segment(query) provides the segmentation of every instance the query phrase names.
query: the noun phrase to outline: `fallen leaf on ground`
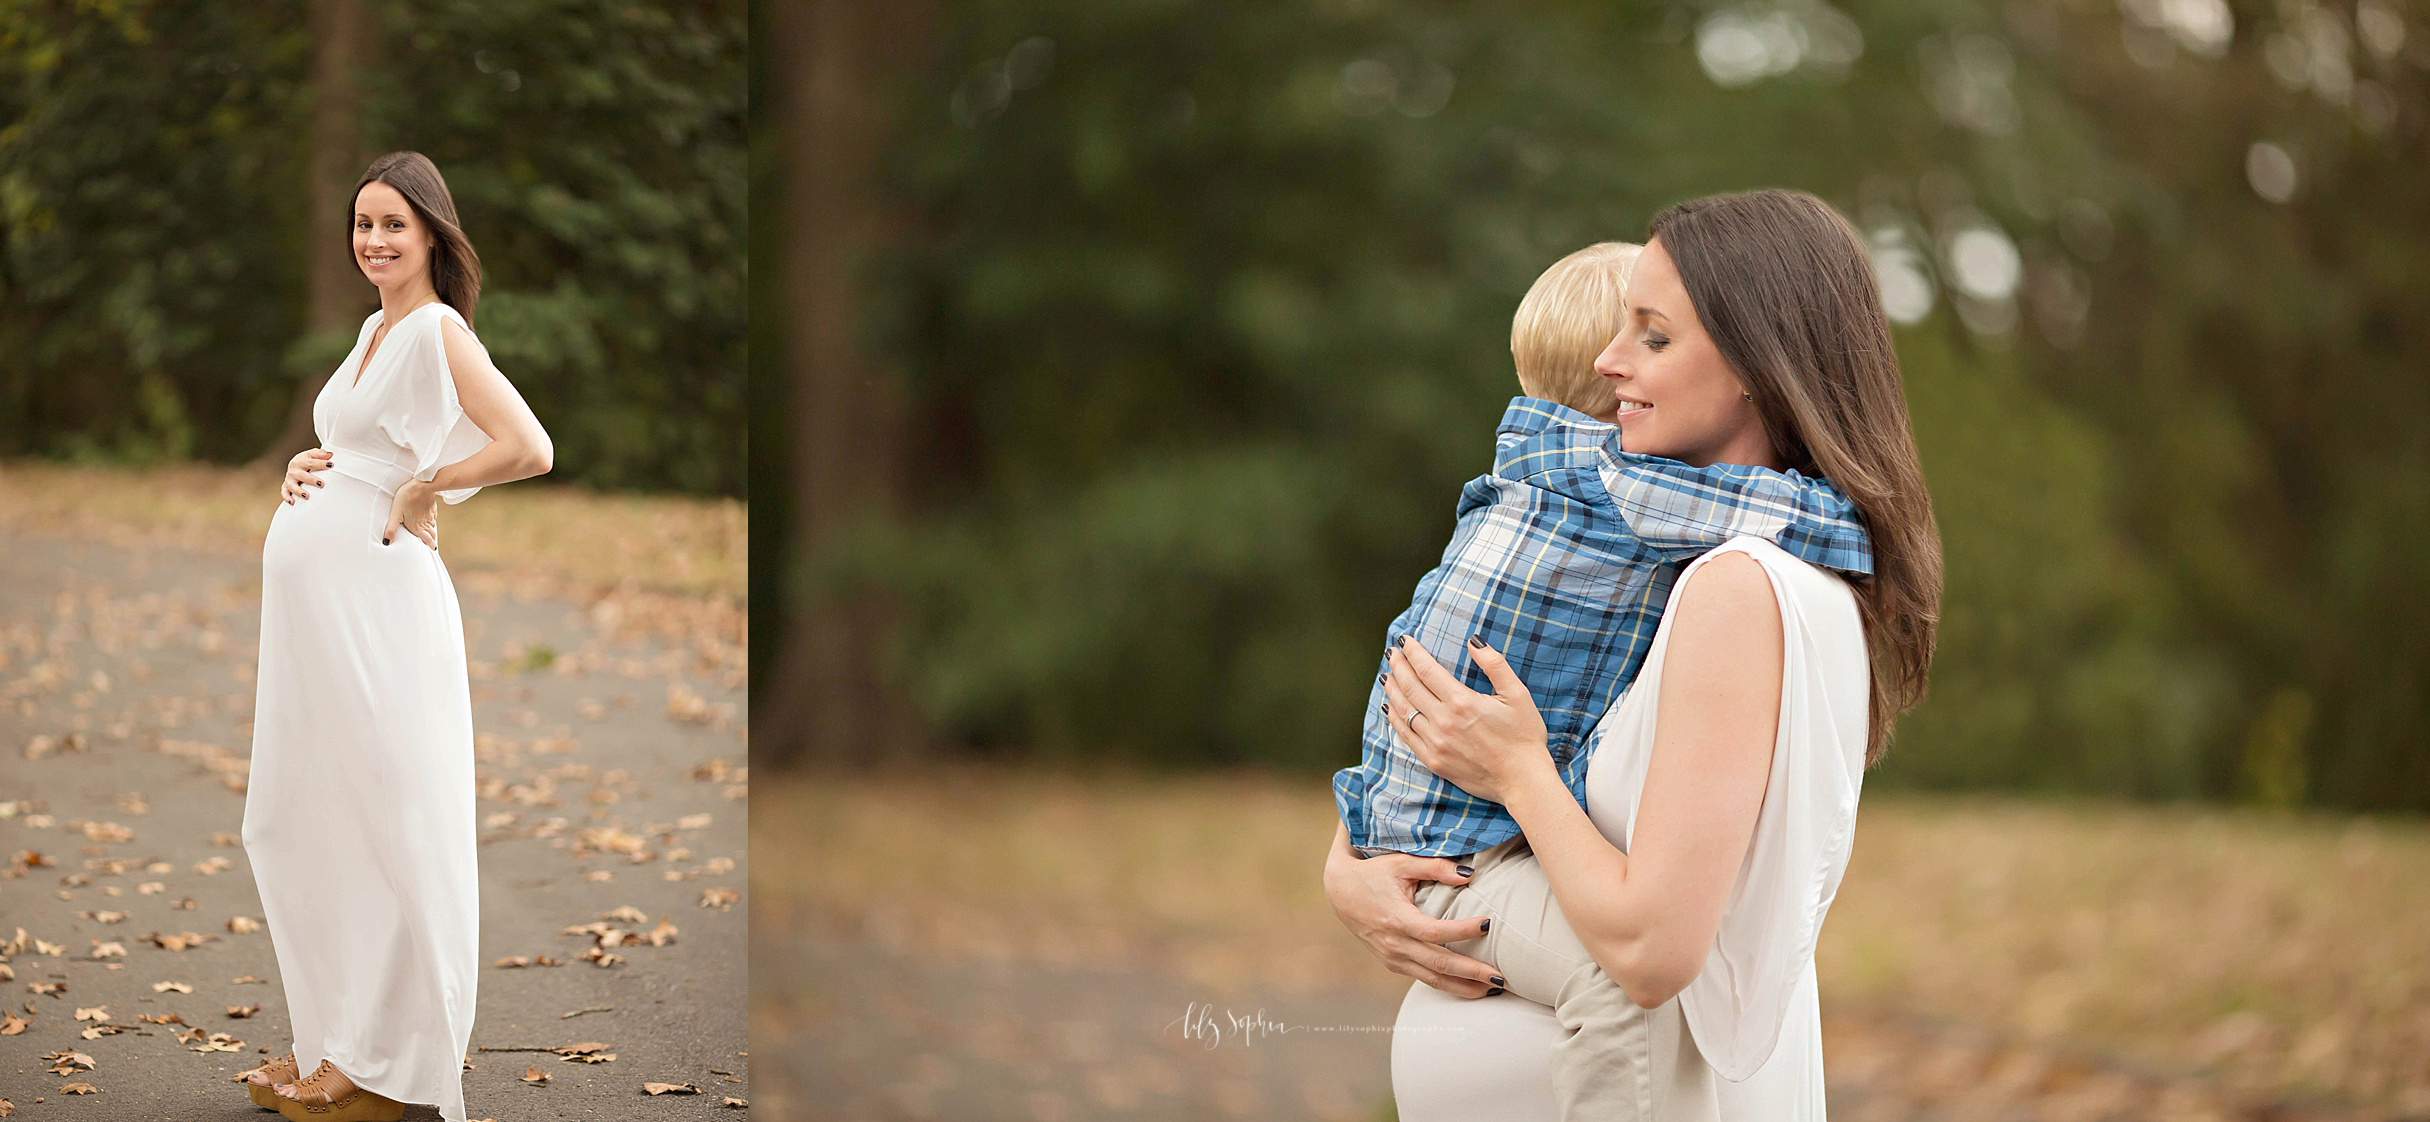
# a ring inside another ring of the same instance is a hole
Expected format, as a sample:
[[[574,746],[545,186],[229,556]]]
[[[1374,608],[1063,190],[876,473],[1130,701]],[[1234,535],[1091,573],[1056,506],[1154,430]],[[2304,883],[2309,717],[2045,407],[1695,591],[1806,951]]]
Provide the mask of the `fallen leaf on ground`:
[[[625,957],[604,950],[595,944],[581,956],[583,960],[588,961],[601,968],[613,967],[623,962]]]
[[[243,844],[240,834],[225,832],[215,832],[210,839],[210,845],[226,847],[239,847]]]
[[[215,875],[231,867],[233,863],[228,858],[215,856],[198,863],[193,867],[196,873],[204,875]]]
[[[212,941],[216,936],[188,932],[171,935],[163,935],[155,931],[142,938],[165,950],[180,952],[205,942]]]
[[[232,1019],[250,1018],[261,1010],[259,1003],[226,1007],[226,1015]]]
[[[127,951],[123,944],[117,941],[105,942],[98,940],[91,940],[92,947],[90,958],[96,960],[126,957]]]
[[[14,1104],[9,1100],[5,1098],[0,1098],[0,1118],[6,1118],[13,1114],[15,1109]]]
[[[711,825],[713,820],[712,815],[703,813],[682,816],[676,823],[677,829],[690,830],[705,829]]]
[[[717,887],[704,890],[699,904],[700,908],[715,907],[722,911],[731,910],[732,905],[739,900],[739,891],[725,887]]]
[[[92,1057],[83,1053],[64,1050],[44,1054],[41,1059],[54,1074],[67,1075],[80,1070],[92,1070],[96,1065]]]
[[[244,1043],[225,1033],[209,1033],[207,1039],[189,1049],[198,1052],[240,1052]]]
[[[656,1082],[644,1082],[643,1088],[647,1094],[653,1095],[674,1094],[701,1094],[700,1088],[690,1083],[675,1084]]]
[[[107,1022],[110,1018],[106,1005],[88,1008],[77,1008],[74,1018],[79,1021]]]
[[[82,1095],[97,1094],[99,1089],[92,1084],[80,1082],[66,1084],[60,1088],[60,1094]]]
[[[147,882],[137,886],[138,895],[152,895],[165,891],[165,884],[161,882]]]
[[[174,991],[183,994],[189,994],[193,993],[193,987],[187,983],[172,981],[161,981],[153,984],[152,988],[155,993]]]
[[[548,1082],[552,1077],[536,1067],[527,1067],[526,1073],[522,1077],[522,1081],[531,1084],[538,1084]]]
[[[65,945],[47,942],[38,938],[34,940],[34,951],[39,954],[54,956],[64,956],[66,949]]]
[[[260,922],[245,916],[234,916],[227,921],[226,926],[231,933],[241,935],[255,933],[261,930],[262,926]]]
[[[124,921],[127,917],[127,913],[115,911],[84,911],[79,913],[80,917],[90,919],[103,924],[113,924]]]
[[[658,925],[648,935],[639,937],[647,940],[651,945],[661,947],[675,940],[679,929],[670,920],[662,918]]]
[[[747,1100],[732,1096],[725,1096],[722,1101],[722,1106],[729,1108],[746,1108],[748,1105]]]
[[[31,1022],[12,1013],[0,1014],[0,1036],[21,1034]]]
[[[29,990],[36,994],[45,994],[53,996],[57,996],[65,992],[67,988],[66,983],[52,983],[37,982],[29,984]]]
[[[648,922],[647,915],[631,905],[623,905],[598,917],[602,920],[613,920],[636,924]]]
[[[230,984],[266,984],[265,980],[252,975],[247,975],[232,979]]]
[[[185,1024],[181,1015],[174,1013],[164,1014],[138,1014],[136,1020],[156,1024]]]

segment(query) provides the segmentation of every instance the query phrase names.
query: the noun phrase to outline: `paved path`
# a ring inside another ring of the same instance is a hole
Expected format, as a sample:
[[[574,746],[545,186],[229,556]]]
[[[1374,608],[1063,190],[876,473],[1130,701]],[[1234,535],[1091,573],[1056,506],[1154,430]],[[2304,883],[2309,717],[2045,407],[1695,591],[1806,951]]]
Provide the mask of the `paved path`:
[[[0,1091],[18,1119],[267,1120],[229,1079],[288,1043],[284,1003],[268,934],[244,929],[262,914],[238,832],[256,660],[259,558],[114,546],[0,530],[0,853],[11,854],[1,891]],[[625,599],[585,604],[516,592],[500,574],[456,573],[472,656],[483,821],[480,1002],[464,1089],[471,1117],[500,1120],[741,1118],[725,1098],[747,1099],[744,707],[740,673],[679,640],[634,634]],[[600,939],[563,929],[595,922],[659,939],[605,950],[623,960],[602,968],[581,959]],[[575,1063],[545,1050],[595,1042],[613,1061]],[[44,1056],[65,1051],[89,1057],[92,1069],[55,1075]],[[702,1094],[647,1096],[644,1082],[697,1085]],[[517,968],[492,965],[513,955],[565,963]],[[196,1050],[225,1034],[236,1050]],[[187,932],[207,939],[177,950]]]

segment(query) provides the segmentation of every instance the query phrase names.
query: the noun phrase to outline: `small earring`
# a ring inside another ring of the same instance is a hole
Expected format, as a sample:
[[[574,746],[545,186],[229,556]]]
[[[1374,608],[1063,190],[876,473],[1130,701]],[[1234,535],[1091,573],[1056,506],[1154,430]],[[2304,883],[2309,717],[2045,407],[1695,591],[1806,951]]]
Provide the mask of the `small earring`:
[[[1744,389],[1742,389],[1742,398],[1743,398],[1751,402],[1752,398],[1751,392]]]

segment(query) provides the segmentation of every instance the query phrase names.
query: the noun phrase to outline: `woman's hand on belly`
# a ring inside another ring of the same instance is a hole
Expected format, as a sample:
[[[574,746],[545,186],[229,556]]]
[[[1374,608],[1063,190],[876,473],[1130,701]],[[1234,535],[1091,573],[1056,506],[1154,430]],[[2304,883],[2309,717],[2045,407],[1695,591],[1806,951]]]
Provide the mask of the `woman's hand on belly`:
[[[1455,996],[1474,998],[1486,996],[1495,967],[1439,945],[1481,937],[1487,920],[1480,918],[1446,920],[1431,918],[1413,904],[1417,885],[1430,881],[1463,886],[1468,880],[1451,860],[1391,854],[1362,859],[1349,846],[1347,831],[1337,823],[1337,832],[1325,866],[1323,885],[1337,918],[1364,942],[1387,968]]]
[[[308,488],[325,487],[325,481],[315,478],[312,473],[328,469],[334,455],[325,449],[309,449],[292,458],[281,487],[282,503],[289,505],[309,497]]]

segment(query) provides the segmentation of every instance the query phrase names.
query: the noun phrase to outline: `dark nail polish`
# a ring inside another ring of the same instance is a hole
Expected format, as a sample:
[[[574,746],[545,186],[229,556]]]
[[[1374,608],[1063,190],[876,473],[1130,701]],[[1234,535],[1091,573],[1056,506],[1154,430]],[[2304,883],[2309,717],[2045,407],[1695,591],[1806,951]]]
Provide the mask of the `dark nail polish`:
[[[1387,675],[1383,674],[1379,674],[1378,679],[1378,685],[1385,684],[1387,680]]]
[[[1480,921],[1480,935],[1490,931],[1491,918],[1487,918]]]
[[[1492,984],[1497,990],[1506,986],[1506,981],[1502,976],[1494,975],[1489,979]]]
[[[1456,867],[1456,872],[1463,877],[1473,877],[1474,873],[1473,867],[1465,864],[1461,864]]]
[[[1501,995],[1505,990],[1501,987],[1497,986],[1488,990],[1485,996],[1489,997]]]
[[[1469,645],[1473,648],[1484,649],[1486,645],[1480,635],[1472,635],[1468,641]]]

